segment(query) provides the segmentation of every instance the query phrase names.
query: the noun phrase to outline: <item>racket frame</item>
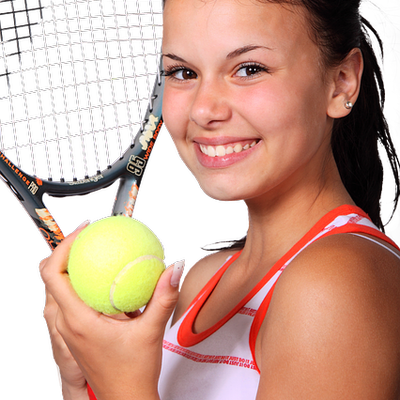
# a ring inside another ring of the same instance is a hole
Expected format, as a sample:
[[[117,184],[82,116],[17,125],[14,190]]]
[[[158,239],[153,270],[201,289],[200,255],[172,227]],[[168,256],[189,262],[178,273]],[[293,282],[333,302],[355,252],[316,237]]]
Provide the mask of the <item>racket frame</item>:
[[[163,79],[160,68],[142,125],[132,144],[119,159],[102,171],[98,171],[95,175],[63,182],[44,180],[26,173],[16,165],[0,150],[0,175],[16,196],[35,223],[52,250],[54,250],[64,237],[60,228],[44,204],[43,199],[44,194],[54,197],[64,197],[88,194],[107,187],[119,180],[120,184],[112,212],[112,215],[123,215],[131,217],[137,194],[147,163],[163,123],[162,115]]]

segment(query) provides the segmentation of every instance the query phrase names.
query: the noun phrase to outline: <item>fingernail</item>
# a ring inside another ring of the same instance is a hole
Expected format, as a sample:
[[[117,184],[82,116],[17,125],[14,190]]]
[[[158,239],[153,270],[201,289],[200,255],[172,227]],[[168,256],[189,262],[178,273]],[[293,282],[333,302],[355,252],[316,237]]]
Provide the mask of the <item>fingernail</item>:
[[[183,260],[176,262],[173,267],[173,272],[171,277],[170,284],[173,287],[178,287],[184,270],[185,261]]]
[[[75,230],[77,231],[78,229],[82,229],[89,225],[92,220],[93,219],[89,217],[87,218],[86,218],[82,221],[81,222],[76,228]]]

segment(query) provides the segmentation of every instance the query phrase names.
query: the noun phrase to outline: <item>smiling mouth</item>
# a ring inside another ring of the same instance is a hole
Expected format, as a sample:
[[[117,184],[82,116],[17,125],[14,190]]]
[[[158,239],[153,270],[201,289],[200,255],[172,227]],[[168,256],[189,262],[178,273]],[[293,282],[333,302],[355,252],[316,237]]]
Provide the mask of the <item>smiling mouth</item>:
[[[253,142],[244,144],[238,143],[226,145],[219,145],[215,146],[207,145],[200,144],[200,149],[202,153],[210,157],[223,157],[230,154],[236,153],[240,153],[249,149],[253,147],[258,143],[255,139]]]

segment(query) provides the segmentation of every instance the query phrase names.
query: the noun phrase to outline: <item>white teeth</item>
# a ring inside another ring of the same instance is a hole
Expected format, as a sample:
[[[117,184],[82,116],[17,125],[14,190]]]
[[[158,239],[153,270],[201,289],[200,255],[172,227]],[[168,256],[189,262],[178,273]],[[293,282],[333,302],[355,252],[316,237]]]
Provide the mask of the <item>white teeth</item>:
[[[222,145],[215,146],[215,147],[210,145],[206,146],[201,144],[200,147],[201,152],[206,155],[210,157],[222,157],[228,154],[237,153],[239,153],[250,148],[254,147],[257,143],[256,141],[253,141],[253,143],[244,145],[243,147],[240,143],[235,144],[233,147],[230,145],[226,148]]]
[[[221,157],[221,156],[225,156],[226,152],[224,147],[220,145],[221,146],[217,146],[215,150],[216,150],[216,156]]]
[[[215,147],[209,146],[207,148],[207,153],[209,157],[214,157],[216,156],[216,152],[214,148]]]
[[[236,144],[234,147],[234,152],[237,153],[241,152],[243,149],[242,145],[240,144]]]

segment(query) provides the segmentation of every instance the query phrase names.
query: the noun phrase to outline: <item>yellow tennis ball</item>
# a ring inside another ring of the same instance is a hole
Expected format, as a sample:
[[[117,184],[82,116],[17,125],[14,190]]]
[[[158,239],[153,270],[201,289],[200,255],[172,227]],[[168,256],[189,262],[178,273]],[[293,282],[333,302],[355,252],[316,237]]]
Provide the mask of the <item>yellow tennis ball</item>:
[[[68,262],[68,273],[73,287],[81,299],[92,308],[104,314],[115,314],[123,312],[132,312],[146,305],[150,299],[160,276],[165,268],[163,247],[152,231],[139,221],[123,216],[115,216],[100,220],[90,225],[81,232],[72,245]]]

